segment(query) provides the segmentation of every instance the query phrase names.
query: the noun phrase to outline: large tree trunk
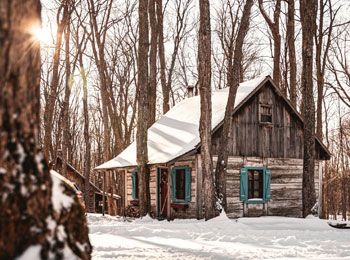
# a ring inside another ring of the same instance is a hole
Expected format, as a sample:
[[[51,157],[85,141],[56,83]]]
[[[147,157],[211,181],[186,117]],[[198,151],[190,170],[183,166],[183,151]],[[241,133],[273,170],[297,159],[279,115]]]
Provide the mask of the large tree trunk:
[[[200,10],[200,18],[199,41],[198,48],[199,70],[200,105],[201,109],[199,132],[200,132],[201,146],[201,158],[203,175],[204,187],[205,217],[205,221],[213,218],[217,215],[216,202],[216,198],[214,182],[212,157],[211,152],[211,114],[212,110],[211,105],[211,42],[210,19],[210,6],[208,0],[199,0]]]
[[[0,259],[13,259],[21,255],[32,246],[39,246],[39,252],[34,256],[25,256],[34,259],[61,259],[75,256],[84,259],[90,259],[91,247],[89,242],[87,225],[83,210],[79,204],[73,189],[65,186],[57,189],[52,188],[52,183],[47,163],[38,147],[38,139],[40,115],[40,61],[39,44],[31,33],[28,28],[40,25],[40,18],[41,6],[39,0],[13,0],[0,2],[0,76],[0,137],[0,243]],[[68,196],[72,203],[70,207],[60,209],[51,199],[56,196]]]
[[[292,104],[296,109],[296,76],[297,68],[296,64],[295,43],[295,9],[294,0],[289,0],[288,3],[288,14],[287,31],[287,35],[288,49],[289,57],[290,75],[290,79],[289,83],[290,87],[290,99]]]
[[[303,103],[304,138],[304,151],[303,174],[302,196],[303,204],[303,218],[310,214],[312,208],[316,201],[316,197],[314,179],[315,135],[315,108],[313,88],[313,37],[315,33],[316,27],[317,4],[317,0],[301,0],[300,4],[300,8],[302,31],[302,53],[303,61],[301,85],[302,85]]]
[[[148,74],[148,46],[149,42],[148,31],[148,0],[139,0],[139,35],[138,58],[138,84],[139,94],[138,117],[136,142],[137,148],[137,158],[139,182],[139,208],[140,216],[146,215],[149,211],[148,195],[149,193],[147,182],[149,181],[148,175],[149,175],[147,168],[148,155],[147,142],[147,132],[149,119]]]
[[[245,5],[237,35],[235,46],[232,70],[232,80],[230,83],[229,97],[227,102],[223,126],[223,131],[220,139],[218,152],[218,158],[215,175],[216,179],[216,190],[222,206],[225,210],[227,209],[226,192],[226,174],[228,158],[229,148],[229,141],[227,141],[231,138],[232,126],[232,113],[234,106],[237,91],[240,81],[240,69],[242,58],[243,43],[249,29],[249,23],[251,8],[253,4],[253,0],[247,0]]]

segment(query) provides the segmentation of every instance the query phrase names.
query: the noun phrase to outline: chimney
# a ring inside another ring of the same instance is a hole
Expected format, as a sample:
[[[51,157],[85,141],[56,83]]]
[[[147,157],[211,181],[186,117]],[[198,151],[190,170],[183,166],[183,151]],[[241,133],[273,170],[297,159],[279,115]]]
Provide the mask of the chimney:
[[[187,97],[190,98],[194,96],[194,91],[193,93],[194,89],[194,86],[193,85],[189,85],[187,88]]]

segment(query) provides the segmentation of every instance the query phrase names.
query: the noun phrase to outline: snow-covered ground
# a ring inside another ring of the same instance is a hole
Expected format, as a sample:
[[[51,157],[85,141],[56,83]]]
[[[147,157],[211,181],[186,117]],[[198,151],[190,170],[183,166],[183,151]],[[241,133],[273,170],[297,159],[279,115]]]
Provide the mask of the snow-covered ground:
[[[350,259],[350,229],[337,229],[329,227],[326,221],[311,217],[306,219],[275,217],[243,218],[232,220],[223,215],[210,221],[186,220],[176,220],[171,222],[154,220],[148,217],[139,220],[123,222],[123,218],[107,216],[103,217],[97,214],[88,214],[91,242],[93,246],[93,260],[106,259],[242,259]]]

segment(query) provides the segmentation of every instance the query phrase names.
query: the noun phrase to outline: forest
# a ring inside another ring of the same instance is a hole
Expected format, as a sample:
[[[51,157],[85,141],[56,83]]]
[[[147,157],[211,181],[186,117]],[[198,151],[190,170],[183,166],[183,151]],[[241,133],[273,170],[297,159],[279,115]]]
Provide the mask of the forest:
[[[14,238],[0,244],[0,249],[7,248],[0,255],[12,259],[30,245],[32,241],[43,241],[46,234],[35,230],[50,230],[44,223],[48,218],[58,226],[66,226],[63,234],[72,236],[66,244],[82,259],[89,259],[91,251],[86,220],[76,200],[72,210],[64,210],[49,203],[52,191],[48,188],[53,182],[48,173],[51,168],[67,177],[68,165],[82,175],[85,181],[82,190],[88,213],[93,212],[89,195],[94,185],[108,198],[102,209],[110,215],[116,215],[118,204],[112,199],[114,194],[119,195],[118,185],[121,177],[117,172],[99,171],[93,169],[118,155],[135,141],[137,148],[137,167],[140,173],[139,186],[139,212],[142,217],[150,212],[149,175],[147,168],[147,129],[172,108],[187,97],[188,86],[193,90],[195,96],[200,96],[200,119],[199,126],[204,189],[205,220],[213,218],[226,208],[226,189],[225,178],[228,155],[227,135],[232,127],[231,112],[234,107],[239,83],[253,79],[264,73],[270,74],[274,83],[304,120],[303,197],[303,217],[309,215],[316,202],[315,187],[313,182],[316,136],[330,152],[332,156],[322,164],[321,209],[318,213],[321,219],[350,220],[350,69],[348,59],[350,55],[350,6],[347,0],[199,0],[57,0],[27,1],[14,0],[0,2],[0,130],[1,242],[8,235]],[[219,147],[218,164],[214,167],[211,151],[211,92],[229,88],[229,93]],[[60,234],[55,233],[46,243],[47,251],[41,253],[42,259],[49,258],[50,253],[60,256]],[[28,211],[28,222],[17,225],[23,210]],[[27,231],[26,243],[15,235],[18,230]],[[79,221],[79,229],[69,226],[70,221]],[[74,197],[71,191],[65,189],[67,199]],[[85,245],[80,248],[73,244],[77,241]],[[61,161],[61,168],[57,168],[58,157]]]

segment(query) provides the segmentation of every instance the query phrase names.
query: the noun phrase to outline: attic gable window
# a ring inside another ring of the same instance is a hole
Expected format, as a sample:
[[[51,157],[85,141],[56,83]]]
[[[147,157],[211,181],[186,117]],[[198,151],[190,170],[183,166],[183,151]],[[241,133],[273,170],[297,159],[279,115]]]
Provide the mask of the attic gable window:
[[[272,109],[272,105],[266,104],[260,104],[259,109],[259,122],[263,124],[272,124],[273,122]]]

